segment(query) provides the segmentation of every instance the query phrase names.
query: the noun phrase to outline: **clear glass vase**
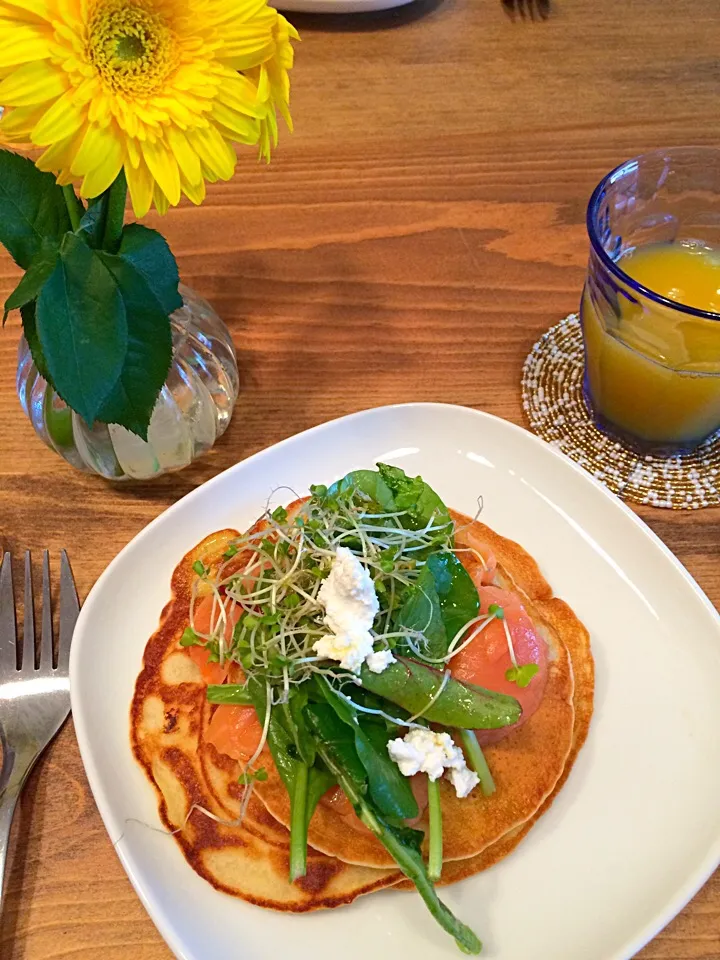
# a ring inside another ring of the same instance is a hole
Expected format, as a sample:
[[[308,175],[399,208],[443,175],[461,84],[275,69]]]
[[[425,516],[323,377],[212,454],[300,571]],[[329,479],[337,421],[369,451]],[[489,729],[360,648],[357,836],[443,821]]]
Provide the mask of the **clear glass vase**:
[[[153,411],[146,442],[121,426],[96,422],[91,428],[66,405],[38,372],[25,339],[21,337],[18,351],[17,392],[23,408],[39,438],[76,468],[114,480],[144,480],[185,467],[209,450],[226,429],[231,417],[239,388],[237,361],[231,336],[225,324],[206,301],[189,288],[180,285],[184,306],[170,316],[174,351],[171,370]]]

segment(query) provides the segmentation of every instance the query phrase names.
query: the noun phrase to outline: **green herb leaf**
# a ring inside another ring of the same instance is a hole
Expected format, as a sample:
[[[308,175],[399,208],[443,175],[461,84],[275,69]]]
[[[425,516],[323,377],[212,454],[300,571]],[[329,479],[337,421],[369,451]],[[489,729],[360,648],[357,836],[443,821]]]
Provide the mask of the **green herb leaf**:
[[[355,744],[354,732],[338,715],[337,711],[328,703],[308,703],[306,714],[318,741],[330,749],[347,776],[351,779],[361,793],[365,793],[367,786],[367,775],[364,767],[358,756]]]
[[[210,703],[221,704],[229,704],[246,706],[250,706],[254,705],[246,684],[210,684],[207,688],[207,699]]]
[[[288,517],[287,510],[282,506],[278,506],[273,511],[271,515],[273,520],[280,524],[284,523]]]
[[[179,642],[181,647],[186,647],[199,645],[200,646],[204,645],[205,641],[200,638],[190,627],[189,627],[184,630]]]
[[[11,310],[20,308],[35,300],[46,282],[55,269],[59,254],[59,244],[54,238],[45,238],[42,244],[32,260],[28,268],[15,289],[5,302],[3,323]]]
[[[524,665],[514,666],[508,669],[505,674],[506,679],[510,682],[514,682],[519,688],[526,688],[539,670],[538,664],[530,663]]]
[[[378,472],[370,470],[358,470],[350,473],[340,480],[330,486],[327,492],[327,496],[334,497],[343,494],[350,493],[355,490],[359,491],[385,511],[390,512],[395,511],[395,503],[392,492]]]
[[[480,604],[478,592],[472,579],[456,555],[451,552],[436,552],[427,558],[425,568],[433,574],[435,588],[439,599],[442,617],[445,627],[449,643],[463,626],[478,615]]]
[[[452,529],[452,522],[445,504],[433,489],[419,476],[411,478],[400,468],[378,462],[377,466],[381,477],[393,494],[396,509],[407,511],[412,521],[413,528],[425,527],[432,519],[433,525],[446,526],[448,534]]]
[[[52,174],[39,171],[31,159],[0,149],[0,240],[18,265],[24,269],[28,269],[33,259],[38,253],[45,238],[58,240],[72,228],[62,192]]]
[[[223,558],[227,560],[235,556],[238,552],[238,547],[232,543],[226,550],[223,554]]]
[[[128,340],[127,318],[124,303],[112,275],[97,254],[72,233],[66,233],[60,248],[60,256],[54,270],[43,287],[37,300],[36,321],[39,343],[54,385],[61,398],[91,426],[120,374],[127,350]]]
[[[404,627],[422,634],[427,642],[422,652],[432,658],[441,658],[447,653],[449,638],[442,615],[440,600],[435,584],[435,579],[432,569],[426,564],[423,568],[419,577],[408,593],[403,605],[399,608],[395,622],[398,627]]]
[[[369,783],[369,794],[383,815],[401,819],[410,819],[418,816],[418,807],[408,778],[402,775],[397,765],[390,759],[387,748],[389,737],[386,725],[359,718],[357,711],[331,687],[325,678],[318,678],[317,687],[340,719],[354,731],[356,753],[365,770]]]
[[[193,571],[199,576],[201,577],[205,576],[206,572],[207,572],[204,564],[200,560],[196,560],[192,566]]]

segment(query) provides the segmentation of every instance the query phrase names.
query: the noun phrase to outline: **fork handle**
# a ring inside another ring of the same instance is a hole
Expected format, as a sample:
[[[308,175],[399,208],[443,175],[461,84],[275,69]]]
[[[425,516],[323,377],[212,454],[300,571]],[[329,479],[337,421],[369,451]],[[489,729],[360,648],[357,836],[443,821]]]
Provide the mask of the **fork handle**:
[[[0,910],[4,901],[4,887],[5,871],[10,839],[10,834],[13,817],[20,789],[16,784],[8,784],[0,795]]]

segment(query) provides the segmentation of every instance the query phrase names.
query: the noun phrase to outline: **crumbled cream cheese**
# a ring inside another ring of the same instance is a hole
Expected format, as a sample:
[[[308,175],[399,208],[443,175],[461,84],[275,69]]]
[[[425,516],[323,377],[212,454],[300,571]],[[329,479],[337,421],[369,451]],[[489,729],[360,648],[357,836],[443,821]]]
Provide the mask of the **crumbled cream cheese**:
[[[458,797],[466,797],[479,781],[478,775],[468,768],[462,751],[447,733],[440,733],[427,729],[413,728],[404,737],[388,741],[388,751],[391,759],[397,763],[402,774],[409,777],[419,773],[426,773],[432,781],[437,780],[447,770]]]
[[[372,672],[380,673],[395,659],[389,651],[373,651],[374,640],[370,631],[379,609],[379,603],[373,582],[368,572],[357,557],[348,548],[340,546],[337,550],[331,571],[318,592],[318,599],[325,611],[324,623],[331,632],[313,645],[313,649],[320,657],[338,661],[341,667],[357,674],[365,661]]]
[[[396,662],[396,658],[393,655],[390,650],[379,650],[368,655],[365,659],[365,661],[370,671],[377,674],[381,673],[391,664]]]

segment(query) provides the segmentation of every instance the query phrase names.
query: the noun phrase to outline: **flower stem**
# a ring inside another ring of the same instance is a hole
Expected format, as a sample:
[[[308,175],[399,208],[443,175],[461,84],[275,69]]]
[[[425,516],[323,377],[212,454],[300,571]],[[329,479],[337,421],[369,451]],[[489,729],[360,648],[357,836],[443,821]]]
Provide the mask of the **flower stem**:
[[[85,211],[81,202],[77,196],[72,185],[70,184],[62,186],[63,195],[70,219],[73,231],[79,228],[81,219]]]
[[[124,172],[122,169],[108,191],[105,228],[102,245],[105,250],[112,253],[116,253],[119,246],[123,228],[127,193],[127,185]]]
[[[486,760],[473,730],[459,729],[458,733],[467,755],[470,767],[478,775],[482,792],[485,796],[491,796],[495,791],[495,784]]]
[[[428,778],[429,837],[428,874],[429,879],[434,882],[439,880],[441,876],[443,859],[442,808],[438,781],[433,781]]]

